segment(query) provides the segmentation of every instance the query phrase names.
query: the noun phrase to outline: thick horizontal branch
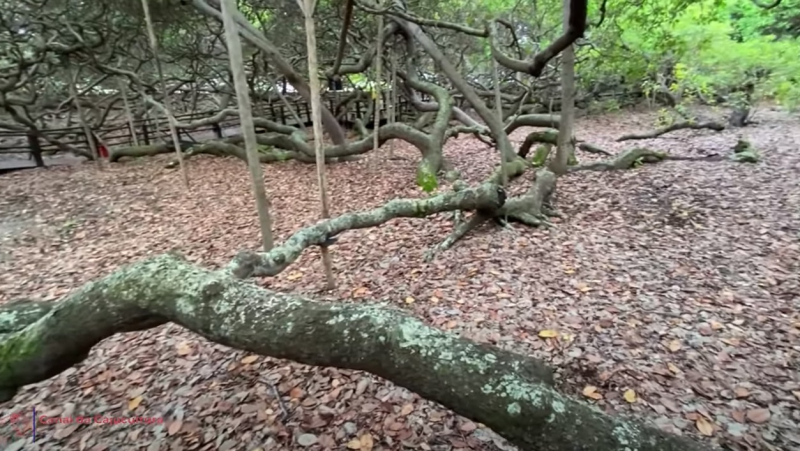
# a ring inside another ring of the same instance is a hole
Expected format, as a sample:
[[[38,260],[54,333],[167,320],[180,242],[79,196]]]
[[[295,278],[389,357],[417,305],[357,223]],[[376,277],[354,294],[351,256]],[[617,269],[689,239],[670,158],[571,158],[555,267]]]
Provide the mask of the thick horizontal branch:
[[[558,135],[558,130],[551,129],[551,130],[530,132],[517,152],[519,157],[526,158],[533,144],[538,143],[544,143],[553,145],[557,145]],[[581,143],[577,145],[579,149],[588,153],[599,154],[608,156],[612,156],[611,153],[595,145],[588,143]]]
[[[698,157],[672,156],[665,152],[657,151],[645,148],[633,148],[621,152],[611,159],[582,165],[573,166],[569,168],[569,172],[574,172],[586,170],[601,171],[607,171],[629,169],[639,164],[650,163],[656,163],[665,160],[704,161],[720,161],[724,159],[723,157],[715,154]]]
[[[291,160],[295,160],[307,163],[315,163],[314,150],[305,139],[305,135],[296,128],[279,124],[260,118],[254,118],[254,122],[257,126],[282,131],[292,132],[291,134],[277,133],[257,134],[256,138],[259,145],[275,147],[277,149],[260,152],[260,159],[263,164]],[[238,145],[244,141],[242,136],[233,136],[218,140],[211,140],[200,143],[181,142],[181,148],[185,152],[191,148],[190,155],[205,154],[220,156],[234,156],[246,160],[244,150]],[[403,123],[386,124],[378,129],[380,145],[391,139],[401,139],[419,148],[424,156],[428,154],[430,143],[428,135]],[[342,145],[327,146],[324,150],[326,161],[340,160],[372,151],[372,133],[362,139]],[[138,157],[151,156],[173,152],[173,147],[168,142],[153,145],[118,147],[111,150],[110,157],[111,162],[119,161],[122,157]]]
[[[725,129],[725,126],[719,123],[713,122],[698,123],[690,121],[685,121],[663,127],[649,133],[635,134],[626,134],[616,140],[619,142],[630,140],[638,140],[655,138],[667,133],[683,129],[693,129],[697,130],[702,129],[709,129],[717,131],[721,131]]]
[[[378,10],[366,7],[360,4],[361,8],[373,14],[386,14],[401,18],[407,21],[414,23],[418,25],[451,30],[468,35],[485,38],[489,36],[488,28],[476,28],[461,24],[424,18],[412,15],[395,8],[391,8],[383,10]]]
[[[560,128],[560,115],[550,114],[524,114],[516,117],[504,126],[507,134],[510,134],[518,128],[525,126]]]
[[[278,274],[298,258],[305,248],[315,245],[321,245],[336,235],[347,230],[373,227],[399,217],[422,217],[446,211],[463,210],[496,210],[502,207],[505,195],[496,184],[486,183],[477,187],[455,192],[450,192],[436,196],[422,199],[395,199],[378,208],[366,211],[350,213],[320,222],[297,232],[282,245],[265,254],[248,251],[241,252],[228,267],[228,271],[238,278],[257,276],[272,276]]]
[[[294,295],[265,290],[253,284],[232,278],[224,272],[209,272],[174,256],[164,255],[130,265],[98,281],[86,285],[58,303],[38,321],[0,341],[0,402],[9,401],[19,387],[50,378],[84,359],[93,346],[116,333],[144,329],[172,321],[214,342],[262,355],[291,360],[310,365],[363,370],[389,380],[473,420],[483,423],[523,449],[580,450],[699,451],[706,447],[633,420],[607,416],[594,407],[563,395],[553,389],[551,371],[535,359],[457,337],[429,326],[399,310],[383,306],[315,301]]]

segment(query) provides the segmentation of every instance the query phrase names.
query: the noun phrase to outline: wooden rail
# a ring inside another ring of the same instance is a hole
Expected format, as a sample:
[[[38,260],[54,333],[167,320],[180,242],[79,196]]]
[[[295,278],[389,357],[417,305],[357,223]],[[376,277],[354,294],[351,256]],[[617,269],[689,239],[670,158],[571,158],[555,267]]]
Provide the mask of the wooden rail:
[[[0,130],[0,158],[4,154],[28,154],[28,159],[0,160],[0,171],[10,164],[15,167],[42,167],[46,164],[44,154],[60,152],[59,147],[29,132],[11,131]],[[288,100],[300,122],[295,117],[284,102],[276,100],[255,105],[253,115],[286,125],[305,127],[313,124],[310,104],[297,96]],[[139,143],[145,145],[161,141],[169,142],[169,135],[166,117],[134,119],[133,124]],[[239,116],[235,115],[227,117],[218,123],[198,127],[190,130],[178,129],[179,138],[195,142],[225,137],[225,130],[239,127]],[[126,122],[107,125],[93,130],[99,141],[109,148],[117,146],[129,146],[134,144],[133,133],[130,124]],[[64,144],[78,148],[89,150],[87,138],[81,126],[40,130],[41,133]],[[341,124],[349,128],[360,117],[368,127],[374,123],[374,112],[370,118],[362,117],[370,108],[366,99],[354,100],[339,110],[338,115]],[[175,115],[176,120],[180,122],[191,122],[211,117],[219,111],[205,111]],[[337,96],[329,93],[322,98],[330,110],[337,116],[336,108],[340,100],[344,100],[349,93],[341,93]],[[380,121],[388,120],[388,110],[386,106],[390,96],[385,91],[382,95]],[[405,99],[400,99],[397,110],[398,120],[409,113],[409,105]],[[257,132],[266,131],[257,127]]]

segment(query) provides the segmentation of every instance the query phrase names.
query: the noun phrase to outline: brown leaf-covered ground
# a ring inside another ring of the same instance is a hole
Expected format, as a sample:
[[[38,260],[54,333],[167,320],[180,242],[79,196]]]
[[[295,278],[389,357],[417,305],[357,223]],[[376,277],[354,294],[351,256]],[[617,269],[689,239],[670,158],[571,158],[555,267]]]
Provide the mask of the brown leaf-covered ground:
[[[564,390],[612,412],[648,417],[667,430],[728,444],[733,449],[800,449],[800,259],[800,120],[768,109],[759,114],[760,123],[740,130],[678,132],[640,143],[613,143],[620,134],[653,129],[655,114],[624,112],[578,120],[578,137],[614,150],[642,144],[679,154],[728,153],[740,135],[759,146],[765,159],[756,165],[721,162],[669,162],[616,173],[578,173],[560,179],[556,203],[565,216],[551,229],[483,227],[428,264],[422,255],[451,231],[449,214],[421,220],[396,220],[377,228],[343,233],[332,251],[339,288],[333,293],[318,293],[324,284],[318,252],[312,249],[280,276],[258,282],[270,288],[353,302],[384,302],[409,310],[440,328],[547,360],[557,369]],[[30,421],[15,425],[28,437],[18,439],[11,424],[0,424],[0,449],[173,450],[335,449],[506,450],[513,449],[490,431],[394,385],[361,372],[311,367],[245,354],[198,338],[174,325],[157,329],[112,337],[95,348],[84,363],[48,381],[28,387],[0,408],[0,418],[18,412],[29,416],[34,405],[41,416],[163,417],[164,424],[83,424],[37,425],[36,442],[30,443]],[[20,297],[52,300],[130,261],[176,249],[199,264],[218,268],[240,249],[259,247],[256,216],[245,165],[237,160],[201,156],[187,163],[193,189],[186,194],[176,171],[164,169],[165,157],[112,165],[99,174],[92,165],[0,175],[0,302]],[[408,159],[390,161],[380,158],[328,166],[333,215],[374,206],[394,197],[423,195],[413,182],[417,152],[398,144],[398,153]],[[319,217],[314,166],[287,163],[265,167],[278,241]],[[449,143],[446,155],[471,182],[483,179],[498,155],[470,138]],[[558,332],[558,338],[540,338],[542,330]],[[525,131],[511,137],[520,143]]]

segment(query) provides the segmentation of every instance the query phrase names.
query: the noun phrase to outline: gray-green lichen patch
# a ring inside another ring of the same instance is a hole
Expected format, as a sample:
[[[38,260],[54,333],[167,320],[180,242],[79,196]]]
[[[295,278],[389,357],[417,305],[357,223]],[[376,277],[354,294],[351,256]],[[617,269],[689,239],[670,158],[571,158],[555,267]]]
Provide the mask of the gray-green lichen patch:
[[[397,324],[398,335],[398,347],[403,348],[412,348],[423,357],[435,357],[442,363],[456,364],[465,371],[472,371],[483,375],[497,360],[496,356],[489,354],[472,345],[460,341],[455,337],[428,326],[420,321],[411,318],[407,318]]]
[[[0,311],[0,332],[4,331],[8,331],[12,330],[13,325],[18,321],[19,316],[16,311]]]
[[[613,430],[612,433],[614,437],[620,445],[628,447],[632,451],[638,450],[639,440],[641,436],[639,428],[631,423],[619,420],[617,420],[616,425]]]
[[[510,404],[509,403],[507,410],[509,414],[514,415],[520,415],[521,413],[521,407],[518,403],[514,402]]]

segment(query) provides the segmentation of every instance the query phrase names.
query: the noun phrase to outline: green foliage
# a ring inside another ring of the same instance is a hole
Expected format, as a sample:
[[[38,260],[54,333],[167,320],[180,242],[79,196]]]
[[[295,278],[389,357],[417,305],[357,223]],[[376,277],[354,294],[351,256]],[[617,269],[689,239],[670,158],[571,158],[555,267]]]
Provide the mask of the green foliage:
[[[423,189],[426,193],[431,193],[438,188],[438,181],[436,175],[427,162],[423,162],[418,168],[417,173],[417,177],[416,181],[418,186]]]
[[[758,151],[747,141],[743,140],[739,140],[735,146],[733,150],[734,152],[731,157],[732,161],[747,163],[758,163],[761,159]]]
[[[537,148],[532,158],[531,162],[534,167],[541,167],[545,164],[551,150],[551,145],[545,144],[537,147]]]
[[[750,0],[669,0],[632,4],[618,0],[608,3],[609,16],[602,28],[591,30],[592,48],[583,50],[584,56],[578,68],[584,88],[604,83],[640,87],[651,100],[659,92],[668,91],[682,106],[698,101],[711,104],[723,99],[729,106],[740,106],[764,99],[774,100],[790,110],[800,107],[800,20],[800,0],[784,0],[779,8],[768,10],[758,7]]]
[[[269,25],[273,16],[268,9],[255,8],[246,2],[239,2],[239,10],[251,24],[257,27],[261,27]]]
[[[672,125],[674,123],[674,119],[673,115],[671,111],[665,108],[658,109],[658,115],[656,121],[656,127],[664,127]]]

